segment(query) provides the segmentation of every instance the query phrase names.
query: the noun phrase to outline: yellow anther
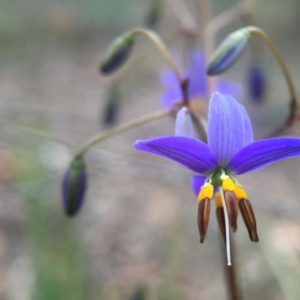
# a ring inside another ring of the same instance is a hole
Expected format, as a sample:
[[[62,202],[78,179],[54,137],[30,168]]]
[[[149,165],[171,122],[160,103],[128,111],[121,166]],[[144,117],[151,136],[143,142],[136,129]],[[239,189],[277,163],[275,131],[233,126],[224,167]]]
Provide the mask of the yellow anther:
[[[245,191],[242,187],[241,185],[235,185],[234,191],[233,191],[235,195],[238,200],[244,199],[248,199],[247,193]]]
[[[221,207],[219,208],[223,207],[222,199],[220,194],[218,191],[215,195],[215,203],[216,207]]]
[[[225,178],[222,182],[222,187],[224,190],[225,191],[233,191],[235,189],[235,185],[233,181],[230,177]]]
[[[201,188],[201,189],[198,196],[198,202],[199,202],[205,199],[211,199],[213,196],[214,189],[213,185],[209,183],[205,183]]]

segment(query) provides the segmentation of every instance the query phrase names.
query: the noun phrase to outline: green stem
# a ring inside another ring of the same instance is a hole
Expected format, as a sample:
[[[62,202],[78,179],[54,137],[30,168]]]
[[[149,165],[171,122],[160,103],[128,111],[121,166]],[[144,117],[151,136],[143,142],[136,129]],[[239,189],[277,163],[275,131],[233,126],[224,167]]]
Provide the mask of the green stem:
[[[200,18],[199,23],[199,31],[202,39],[202,43],[204,54],[205,60],[207,60],[209,56],[210,57],[213,52],[214,46],[214,42],[215,36],[208,34],[206,29],[210,21],[211,13],[211,9],[209,0],[198,0],[197,2],[198,6],[199,18]],[[207,77],[208,87],[208,95],[211,95],[212,93],[215,89],[215,78],[211,77]]]
[[[231,255],[232,253],[231,262],[232,264],[229,268],[226,264],[226,258],[225,251],[222,251],[224,263],[224,274],[226,278],[227,284],[227,286],[228,298],[232,300],[240,300],[242,299],[240,294],[238,280],[236,264],[235,253],[235,245],[233,237],[232,236],[230,241],[231,245]],[[221,241],[222,245],[224,245],[223,240],[222,238]],[[224,247],[221,247],[221,250],[224,250]]]
[[[220,30],[234,21],[246,15],[248,15],[252,13],[253,9],[253,0],[246,0],[225,11],[213,18],[209,21],[206,28],[205,27],[206,35],[216,35],[219,30],[220,32]]]
[[[289,90],[290,96],[290,112],[284,124],[274,131],[270,136],[275,136],[277,135],[283,130],[287,127],[291,127],[295,122],[296,121],[298,116],[297,113],[297,106],[298,108],[296,93],[292,78],[282,57],[275,46],[271,40],[264,31],[257,27],[251,26],[248,27],[249,32],[253,33],[259,36],[267,45],[273,54],[279,65],[281,69],[287,84]]]
[[[192,35],[193,35],[197,34],[197,30],[195,22],[193,17],[183,1],[179,0],[164,0],[166,3],[171,9],[178,20],[183,31]]]
[[[179,82],[183,97],[183,101],[186,105],[189,101],[189,100],[187,92],[188,84],[188,80],[182,77],[180,73],[180,71],[178,67],[172,58],[166,46],[162,40],[154,31],[146,29],[147,28],[137,28],[132,30],[132,34],[139,35],[137,34],[143,35],[149,39],[157,48],[164,57],[172,70],[173,70]]]
[[[160,37],[154,32],[148,29],[144,28],[137,28],[132,30],[132,33],[136,35],[143,35],[149,39],[156,47],[164,57],[172,70],[173,70],[177,77],[181,84],[184,80],[181,75],[179,69],[176,64],[173,60],[166,46]]]
[[[76,154],[75,157],[82,157],[90,148],[99,143],[113,136],[133,128],[150,122],[164,117],[171,114],[171,111],[158,111],[142,117],[136,119],[123,124],[110,130],[108,130],[102,133],[96,135],[90,138],[79,150]]]

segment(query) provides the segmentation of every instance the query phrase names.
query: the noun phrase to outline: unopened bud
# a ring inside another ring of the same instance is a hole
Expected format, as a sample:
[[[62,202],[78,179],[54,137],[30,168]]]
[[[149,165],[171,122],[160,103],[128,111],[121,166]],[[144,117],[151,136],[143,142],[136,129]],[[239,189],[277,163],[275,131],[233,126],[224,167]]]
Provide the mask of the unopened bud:
[[[82,158],[75,158],[71,163],[67,171],[64,176],[62,184],[62,192],[63,208],[66,214],[71,217],[75,215],[80,209],[82,205],[86,188],[86,178],[85,163]]]
[[[119,89],[115,86],[112,86],[108,91],[106,97],[106,104],[104,108],[103,115],[103,123],[108,126],[110,126],[116,123],[118,116],[119,109],[120,97]]]
[[[182,107],[178,112],[176,117],[175,130],[175,135],[178,136],[182,136],[194,138],[194,135],[193,123],[191,115],[187,107]]]
[[[200,243],[203,243],[206,236],[208,227],[210,212],[210,199],[206,198],[199,202],[198,209],[198,226],[200,237]]]
[[[248,87],[249,93],[252,99],[256,102],[261,102],[263,99],[265,92],[266,85],[264,73],[263,69],[257,62],[250,67],[248,75]]]
[[[251,35],[251,34],[247,28],[243,28],[234,32],[227,37],[221,44],[214,53],[210,61],[207,72],[208,75],[215,75],[219,74],[223,72],[231,66],[236,60],[242,52],[246,45]]]
[[[114,40],[106,52],[103,59],[100,67],[100,71],[104,74],[109,74],[113,72],[123,65],[123,64],[127,59],[129,56],[134,44],[134,35],[132,32],[128,32]]]
[[[259,240],[259,238],[257,232],[256,223],[256,219],[251,205],[248,199],[241,199],[243,200],[239,200],[238,204],[245,224],[249,234],[250,239],[254,242],[258,242]]]

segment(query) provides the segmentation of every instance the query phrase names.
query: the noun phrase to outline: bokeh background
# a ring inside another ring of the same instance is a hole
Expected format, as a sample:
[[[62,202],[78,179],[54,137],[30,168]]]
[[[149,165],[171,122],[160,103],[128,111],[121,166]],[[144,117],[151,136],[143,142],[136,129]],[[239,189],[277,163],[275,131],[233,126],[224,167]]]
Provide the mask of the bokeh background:
[[[83,1],[3,0],[0,5],[0,273],[0,299],[7,300],[147,299],[173,300],[180,299],[223,299],[227,297],[223,255],[224,249],[212,209],[207,241],[200,246],[196,221],[197,203],[190,187],[190,172],[172,162],[133,150],[132,143],[137,139],[174,134],[174,120],[168,118],[145,125],[108,140],[89,151],[86,157],[88,167],[89,185],[83,209],[77,217],[69,220],[61,210],[61,179],[74,153],[87,138],[105,129],[103,116],[112,82],[118,81],[118,122],[127,121],[160,108],[159,100],[163,89],[159,81],[159,74],[167,65],[155,48],[145,39],[139,38],[133,56],[128,63],[115,77],[103,77],[98,71],[101,58],[112,39],[128,29],[145,24],[151,4],[151,0],[91,0]],[[240,182],[246,187],[257,217],[260,243],[251,243],[241,219],[235,238],[235,256],[242,299],[300,299],[300,209],[299,198],[300,160],[296,158],[278,163],[240,178]],[[247,73],[251,64],[251,53],[247,50],[236,65],[223,76],[244,86],[244,96],[240,99],[248,108],[254,125],[256,138],[262,137],[283,121],[288,111],[288,91],[277,64],[267,48],[263,44],[257,54],[265,71],[267,85],[266,98],[260,103],[253,102],[247,93]],[[294,79],[298,95],[300,74],[299,52],[300,4],[299,0],[256,0],[254,23],[266,31],[282,53]],[[163,37],[173,53],[182,53],[185,43],[183,38],[172,38],[180,25],[168,5],[163,5],[155,30]],[[235,0],[217,1],[211,0],[214,15],[236,4]],[[222,30],[217,37],[218,43],[230,32],[245,24],[239,19]],[[194,0],[185,0],[196,21],[197,17]]]

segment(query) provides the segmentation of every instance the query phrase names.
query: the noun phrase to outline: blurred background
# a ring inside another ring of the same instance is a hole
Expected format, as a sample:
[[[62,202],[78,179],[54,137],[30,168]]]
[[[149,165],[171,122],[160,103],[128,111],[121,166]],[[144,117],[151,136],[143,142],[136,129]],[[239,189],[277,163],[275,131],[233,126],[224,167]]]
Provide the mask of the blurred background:
[[[182,53],[186,40],[181,37],[174,38],[174,33],[179,27],[179,23],[170,6],[162,1],[157,21],[151,19],[151,0],[91,0],[83,1],[5,0],[0,3],[0,275],[0,300],[15,300],[144,299],[226,299],[227,295],[224,274],[224,248],[212,208],[210,225],[206,242],[200,245],[196,220],[197,204],[190,186],[191,172],[169,161],[133,150],[132,143],[138,139],[174,134],[174,120],[167,118],[137,128],[106,141],[89,151],[86,157],[89,180],[85,203],[79,215],[71,219],[66,217],[61,208],[61,179],[75,152],[85,140],[115,123],[127,121],[160,108],[159,100],[163,89],[159,81],[159,74],[166,67],[166,63],[154,47],[144,38],[139,38],[132,58],[116,76],[105,77],[98,72],[100,62],[106,48],[116,36],[135,26],[150,25],[163,37],[173,53]],[[299,182],[300,159],[290,159],[239,178],[247,191],[256,214],[260,243],[252,243],[240,217],[238,231],[234,236],[239,285],[243,299],[300,299],[300,223]],[[224,74],[225,78],[233,80],[243,86],[244,96],[239,100],[247,106],[254,125],[256,138],[261,138],[284,120],[288,112],[288,91],[278,65],[266,47],[261,44],[258,54],[266,81],[266,93],[263,100],[253,101],[248,92],[247,78],[253,57],[249,50],[245,51],[238,63]],[[299,54],[300,2],[296,0],[259,0],[255,4],[254,24],[265,30],[283,55],[293,77],[299,95],[298,83],[300,79]],[[237,4],[235,0],[211,1],[213,16]],[[102,121],[107,117],[107,101],[117,80],[117,90],[111,123]],[[242,19],[221,30],[217,37],[217,44],[233,30],[245,25]],[[194,0],[185,0],[186,5],[197,21],[197,15]]]

